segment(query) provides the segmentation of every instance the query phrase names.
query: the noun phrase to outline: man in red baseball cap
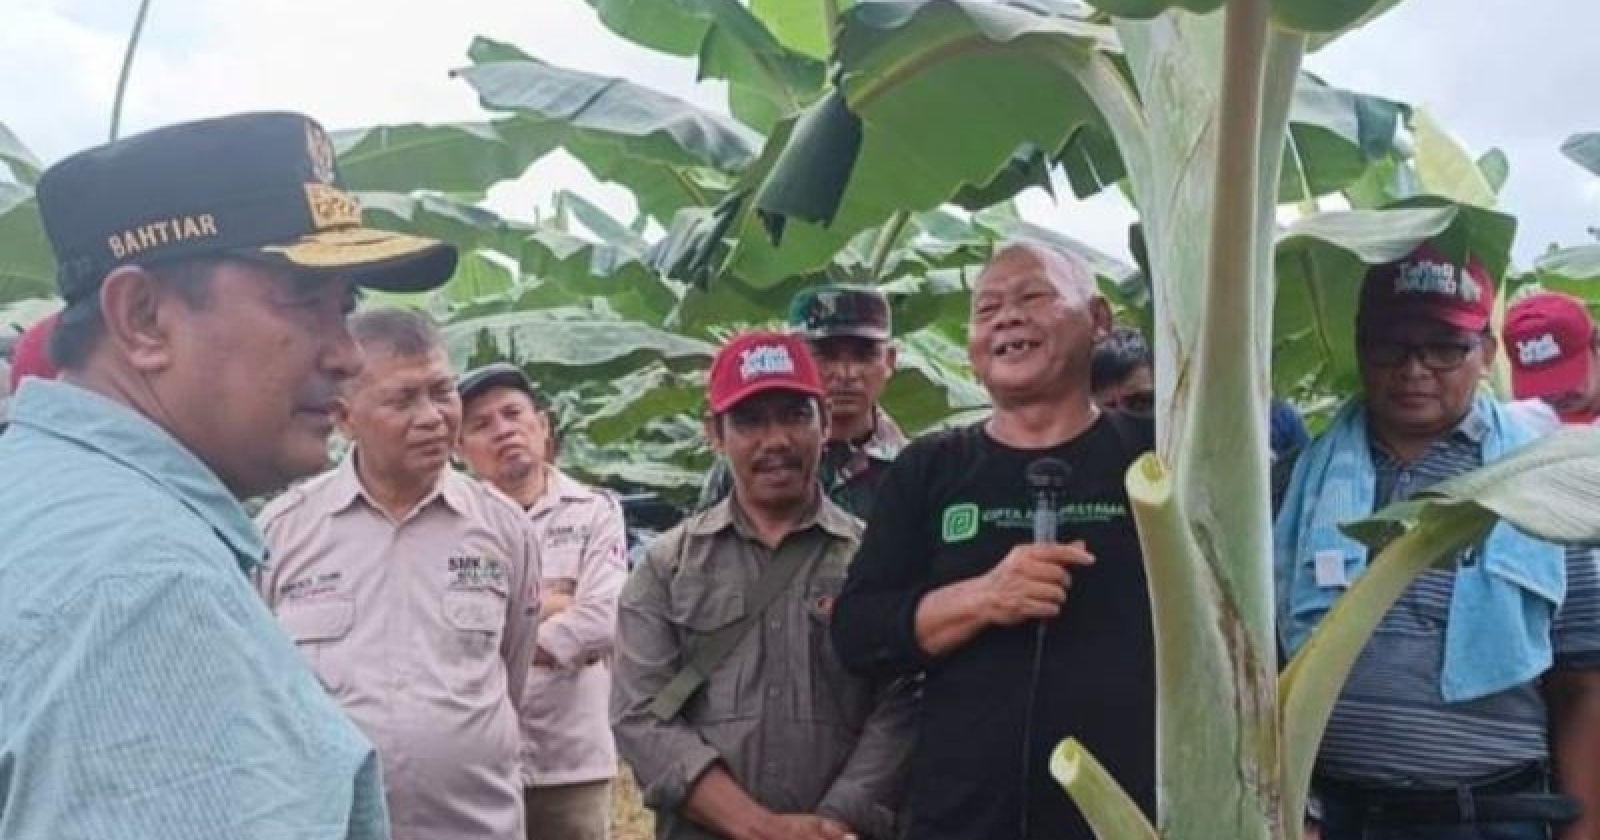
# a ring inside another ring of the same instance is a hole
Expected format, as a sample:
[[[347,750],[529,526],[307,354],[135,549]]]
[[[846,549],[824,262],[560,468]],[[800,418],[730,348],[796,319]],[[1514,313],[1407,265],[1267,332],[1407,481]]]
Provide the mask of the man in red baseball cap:
[[[1554,700],[1600,693],[1600,581],[1589,549],[1543,543],[1502,524],[1477,541],[1472,550],[1415,579],[1389,608],[1351,670],[1322,737],[1313,787],[1321,800],[1321,838],[1332,840],[1367,837],[1472,837],[1492,823],[1503,837],[1594,836],[1600,796],[1582,780],[1598,778],[1600,758],[1583,735],[1593,725],[1583,704]],[[1506,456],[1535,441],[1539,433],[1480,387],[1498,349],[1489,321],[1495,293],[1489,275],[1475,259],[1452,259],[1427,246],[1395,262],[1371,267],[1363,281],[1355,342],[1364,391],[1347,401],[1319,436],[1274,471],[1288,482],[1275,490],[1274,548],[1279,637],[1286,655],[1298,653],[1347,588],[1370,568],[1371,553],[1345,537],[1339,527]]]
[[[60,315],[54,314],[34,324],[21,335],[14,348],[9,376],[10,393],[15,393],[23,378],[31,376],[46,379],[55,379],[60,371],[50,360],[49,351],[50,338]]]
[[[633,769],[646,805],[655,810],[657,840],[693,840],[710,836],[788,837],[797,840],[876,840],[895,836],[895,798],[911,739],[908,683],[883,684],[845,671],[828,637],[828,619],[862,532],[862,524],[823,494],[815,478],[828,428],[824,385],[805,341],[797,335],[751,331],[728,341],[713,361],[709,378],[708,436],[731,468],[733,488],[728,498],[692,515],[653,543],[625,586],[618,610],[611,712],[618,750]]]
[[[1595,326],[1584,304],[1572,296],[1551,292],[1539,292],[1518,300],[1508,311],[1503,331],[1512,375],[1513,393],[1518,400],[1538,399],[1548,404],[1565,424],[1592,424],[1600,417],[1600,365],[1595,364],[1598,344]]]

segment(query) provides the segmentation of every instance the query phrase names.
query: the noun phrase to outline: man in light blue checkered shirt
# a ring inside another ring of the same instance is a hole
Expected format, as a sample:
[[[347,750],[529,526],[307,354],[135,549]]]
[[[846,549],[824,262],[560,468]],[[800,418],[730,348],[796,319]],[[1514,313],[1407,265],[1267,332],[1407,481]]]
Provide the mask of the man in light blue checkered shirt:
[[[359,209],[339,188],[328,138],[312,120],[290,113],[225,118],[161,129],[70,157],[44,173],[36,186],[40,213],[59,265],[58,282],[66,305],[49,348],[63,380],[28,379],[18,391],[0,447],[0,840],[388,840],[381,772],[373,749],[322,689],[253,589],[250,577],[266,550],[239,500],[271,492],[322,467],[339,385],[360,371],[361,358],[344,322],[359,285],[399,291],[437,286],[454,271],[455,250],[439,243],[359,228]]]

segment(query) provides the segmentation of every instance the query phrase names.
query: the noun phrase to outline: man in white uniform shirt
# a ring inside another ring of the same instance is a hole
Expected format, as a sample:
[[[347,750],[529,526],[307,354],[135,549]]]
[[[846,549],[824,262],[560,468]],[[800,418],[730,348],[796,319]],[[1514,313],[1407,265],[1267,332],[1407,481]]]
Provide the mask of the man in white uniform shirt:
[[[523,757],[528,837],[540,840],[606,840],[611,806],[608,789],[619,764],[606,713],[611,677],[610,659],[618,596],[626,577],[624,516],[617,501],[574,480],[549,463],[551,427],[530,382],[517,367],[501,363],[470,372],[460,380],[458,389],[465,409],[460,451],[473,472],[515,500],[526,510],[536,530],[543,564],[541,627],[522,714]]]

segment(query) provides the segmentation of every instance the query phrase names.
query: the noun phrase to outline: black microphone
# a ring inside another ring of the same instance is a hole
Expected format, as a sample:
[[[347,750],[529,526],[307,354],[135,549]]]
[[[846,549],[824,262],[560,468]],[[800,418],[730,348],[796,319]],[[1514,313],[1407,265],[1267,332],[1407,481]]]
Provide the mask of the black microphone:
[[[1033,461],[1026,467],[1025,478],[1034,502],[1032,520],[1034,544],[1056,544],[1058,535],[1059,508],[1071,477],[1071,467],[1057,458],[1045,457]],[[1030,670],[1022,742],[1022,769],[1023,803],[1020,814],[1020,838],[1027,840],[1029,833],[1028,810],[1030,806],[1029,788],[1031,784],[1031,754],[1035,708],[1045,649],[1047,621],[1041,618],[1035,622],[1034,651]]]
[[[1033,543],[1038,544],[1053,544],[1057,541],[1058,511],[1060,503],[1071,477],[1071,468],[1060,459],[1045,457],[1031,462],[1026,469],[1025,477],[1034,500],[1033,523]]]

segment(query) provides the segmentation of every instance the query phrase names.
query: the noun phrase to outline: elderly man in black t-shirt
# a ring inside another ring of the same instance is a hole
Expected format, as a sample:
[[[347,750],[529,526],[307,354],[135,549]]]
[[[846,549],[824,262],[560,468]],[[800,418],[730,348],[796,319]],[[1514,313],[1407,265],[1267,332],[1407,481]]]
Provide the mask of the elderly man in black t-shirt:
[[[834,607],[832,629],[837,649],[848,666],[871,674],[923,673],[926,679],[910,783],[908,840],[1090,840],[1092,833],[1074,805],[1046,773],[1047,754],[1063,737],[1076,737],[1097,755],[1147,813],[1154,814],[1154,657],[1144,569],[1124,487],[1125,470],[1153,441],[1152,421],[1095,406],[1088,377],[1093,346],[1109,337],[1113,321],[1087,266],[1071,257],[1036,246],[1012,245],[999,252],[976,281],[969,327],[969,357],[994,404],[994,414],[982,423],[924,437],[906,448],[887,473],[848,580]],[[1047,458],[1064,463],[1070,472],[1063,491],[1043,507],[1057,519],[1057,544],[1033,544],[1035,497],[1027,478],[1030,467]]]

